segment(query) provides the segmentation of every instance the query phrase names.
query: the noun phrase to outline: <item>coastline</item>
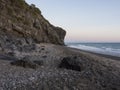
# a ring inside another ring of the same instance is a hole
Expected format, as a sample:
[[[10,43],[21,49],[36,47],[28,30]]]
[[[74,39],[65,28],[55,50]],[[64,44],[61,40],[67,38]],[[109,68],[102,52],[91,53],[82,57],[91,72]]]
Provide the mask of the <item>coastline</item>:
[[[68,47],[76,48],[84,51],[91,52],[97,54],[99,54],[104,55],[108,57],[110,56],[112,58],[118,57],[115,59],[119,59],[120,55],[120,43],[119,42],[117,43],[111,43],[113,42],[109,43],[105,42],[107,43],[100,42],[102,43],[94,43],[90,42],[92,43],[88,42],[90,43],[74,43],[68,44],[67,43]]]
[[[1,85],[0,89],[6,90],[9,88],[12,90],[39,90],[119,90],[120,86],[120,62],[114,58],[108,58],[89,52],[84,51],[77,49],[71,48],[64,46],[57,45],[51,44],[42,44],[38,45],[40,50],[40,52],[36,53],[32,52],[24,53],[22,54],[27,55],[27,61],[29,62],[38,60],[39,62],[43,61],[42,62],[36,69],[26,66],[28,67],[23,66],[18,61],[17,64],[13,65],[9,64],[12,62],[9,60],[1,60],[0,58],[0,73],[1,71],[0,77],[0,81]]]
[[[71,47],[69,47],[83,52],[84,52],[93,54],[98,56],[107,58],[115,60],[120,60],[120,57],[118,56],[114,56],[105,54],[93,52],[91,51],[83,50]]]
[[[113,37],[115,33],[109,31],[109,29],[112,31],[117,28],[115,24],[119,25],[118,22],[114,23],[115,19],[111,24],[108,25],[107,22],[111,21],[114,15],[111,13],[107,16],[111,14],[110,19],[106,18],[106,13],[102,13],[105,14],[101,16],[100,12],[101,13],[107,10],[111,9],[111,5],[114,7],[115,2],[113,4],[105,2],[101,3],[101,1],[97,2],[93,1],[84,2],[84,0],[81,0],[79,4],[72,0],[73,4],[67,1],[66,0],[63,6],[63,0],[62,3],[48,1],[48,3],[45,2],[46,9],[49,8],[51,14],[54,10],[55,15],[58,11],[58,18],[62,20],[59,16],[64,17],[63,19],[67,19],[66,16],[67,16],[70,22],[71,27],[61,27],[51,24],[47,18],[45,18],[38,6],[44,6],[42,2],[38,3],[35,1],[26,2],[26,0],[0,0],[0,60],[0,90],[120,90],[120,44],[114,43],[109,44],[105,43],[97,44],[93,43],[89,43],[78,45],[81,44],[77,41],[112,41],[119,41],[117,36]],[[77,13],[79,17],[85,13],[84,17],[80,17],[84,20],[81,28],[80,29],[78,23],[80,19],[81,18],[77,18]],[[70,41],[73,47],[82,48],[78,49],[65,46],[65,41]],[[74,11],[79,10],[79,5],[81,10],[80,14],[76,12],[75,18],[76,20],[72,20],[74,19],[70,16],[74,17]],[[84,34],[77,34],[78,29],[85,30]],[[92,51],[96,51],[103,53],[110,54],[112,55],[99,54]],[[64,15],[64,7],[70,12]],[[70,38],[65,38],[68,31]],[[52,10],[51,12],[49,6],[53,4]],[[61,8],[56,8],[57,4],[63,7]],[[92,24],[85,23],[88,19]],[[86,29],[93,30],[93,32],[91,31],[87,33]],[[69,24],[63,20],[63,24]],[[73,30],[65,30],[62,28],[71,29]],[[99,35],[96,35],[96,30],[98,31]],[[90,15],[90,17],[87,15],[86,10]],[[99,19],[99,13],[102,20]],[[98,25],[94,27],[93,28],[93,24]],[[87,37],[85,39],[84,35],[85,33]],[[114,10],[115,8],[112,8],[111,12]],[[97,10],[98,11],[97,18],[96,16]],[[85,50],[93,50],[89,52]],[[72,7],[77,5],[77,7],[75,8]],[[88,37],[92,35],[91,39]],[[62,9],[63,13],[59,10]],[[115,34],[119,37],[118,33]],[[100,7],[95,7],[98,5]],[[98,19],[96,23],[96,18]],[[104,23],[100,25],[103,21]],[[83,36],[82,38],[78,36]],[[113,26],[108,27],[109,25]],[[104,29],[108,31],[104,31]],[[115,56],[111,56],[114,54]],[[114,28],[113,23],[115,26]]]

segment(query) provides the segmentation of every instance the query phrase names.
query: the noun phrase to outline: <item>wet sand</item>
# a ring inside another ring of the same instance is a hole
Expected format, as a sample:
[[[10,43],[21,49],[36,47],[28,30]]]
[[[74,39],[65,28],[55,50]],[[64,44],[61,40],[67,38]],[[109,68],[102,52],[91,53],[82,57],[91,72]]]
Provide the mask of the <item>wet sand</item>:
[[[120,57],[118,56],[106,55],[106,54],[91,52],[93,51],[89,51],[78,49],[74,48],[72,49],[76,49],[76,50],[84,52],[93,54],[98,56],[107,58],[115,60],[119,60],[120,62]]]

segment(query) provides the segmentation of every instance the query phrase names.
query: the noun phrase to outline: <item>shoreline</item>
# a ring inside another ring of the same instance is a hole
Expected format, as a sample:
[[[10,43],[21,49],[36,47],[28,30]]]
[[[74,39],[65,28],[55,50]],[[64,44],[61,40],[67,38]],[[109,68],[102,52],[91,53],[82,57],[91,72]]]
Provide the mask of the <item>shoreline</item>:
[[[84,50],[72,47],[67,47],[70,48],[81,51],[87,53],[88,53],[102,57],[109,58],[109,59],[118,60],[119,62],[120,58],[119,56],[114,56],[105,54],[99,53],[92,51],[94,52],[90,51]]]

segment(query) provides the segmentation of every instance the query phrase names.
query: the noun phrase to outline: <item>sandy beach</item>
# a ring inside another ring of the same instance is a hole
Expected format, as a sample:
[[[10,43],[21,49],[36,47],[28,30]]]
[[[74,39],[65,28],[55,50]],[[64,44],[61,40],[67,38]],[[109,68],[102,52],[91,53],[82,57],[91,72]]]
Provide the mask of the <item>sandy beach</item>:
[[[120,61],[117,59],[113,57],[113,58],[103,55],[94,54],[92,53],[76,49],[71,48],[64,46],[55,45],[51,44],[41,44],[36,46],[38,46],[40,50],[36,49],[38,50],[34,52],[24,53],[26,52],[19,54],[21,55],[16,55],[16,57],[26,55],[29,62],[30,61],[38,61],[43,63],[39,65],[38,64],[37,68],[32,68],[28,66],[23,66],[21,63],[12,65],[11,62],[15,62],[16,64],[16,61],[12,60],[9,57],[13,57],[11,56],[4,55],[8,57],[4,57],[0,57],[0,83],[0,89],[3,90],[119,90],[120,86]]]
[[[0,0],[0,90],[120,90],[120,57],[109,56],[112,55],[120,56],[120,38],[119,40],[120,29],[118,24],[120,20],[118,20],[119,4],[117,1],[112,1],[112,0],[108,2],[104,0],[98,0],[94,1],[88,0],[87,3],[86,0],[69,1],[65,0],[61,1],[62,0],[57,1],[45,0]],[[107,53],[108,55],[99,54],[95,53],[72,48],[65,46],[65,42],[71,42],[71,46],[78,48],[85,48],[85,50],[90,50],[99,51],[103,53]],[[87,45],[82,45],[78,42],[89,42],[91,43],[86,43]],[[39,10],[39,5],[42,9],[43,6],[44,16],[41,10]],[[93,43],[92,42],[102,42],[97,44]],[[106,43],[108,42],[119,42],[117,43]],[[63,28],[58,26],[57,25],[63,26]],[[55,25],[51,24],[50,22],[54,23]],[[65,38],[66,34],[68,36]]]

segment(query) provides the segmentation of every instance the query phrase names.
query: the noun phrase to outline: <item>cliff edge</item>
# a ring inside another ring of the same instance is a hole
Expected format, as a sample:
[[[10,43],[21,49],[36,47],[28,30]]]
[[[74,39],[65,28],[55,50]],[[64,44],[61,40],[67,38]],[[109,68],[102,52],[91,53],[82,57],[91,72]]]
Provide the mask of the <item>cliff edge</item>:
[[[50,43],[60,45],[64,45],[64,38],[66,34],[66,33],[62,28],[58,27],[56,27],[50,24],[42,15],[40,10],[33,5],[29,5],[23,0],[0,0],[0,46],[3,47],[7,47],[13,45],[15,46],[24,45],[28,44],[27,45],[35,43]]]

